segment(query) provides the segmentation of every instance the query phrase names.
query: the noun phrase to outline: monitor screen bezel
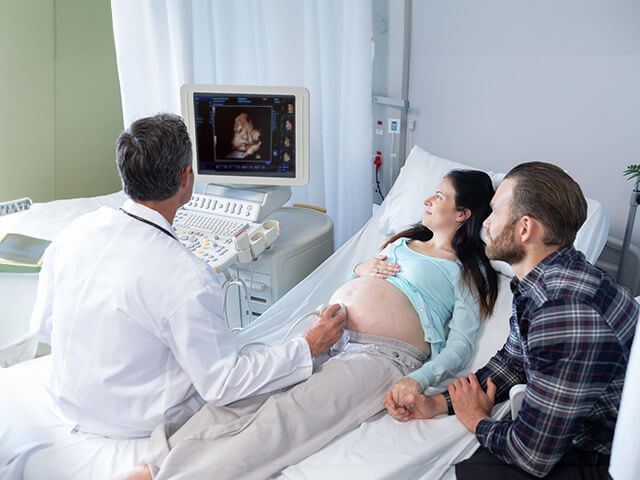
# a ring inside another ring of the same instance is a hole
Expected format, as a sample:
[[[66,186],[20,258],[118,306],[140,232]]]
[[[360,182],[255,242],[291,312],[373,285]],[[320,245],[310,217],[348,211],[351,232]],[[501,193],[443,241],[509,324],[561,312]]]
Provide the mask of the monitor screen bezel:
[[[304,87],[257,86],[224,85],[202,84],[184,84],[181,89],[182,116],[187,128],[191,139],[193,155],[192,162],[196,182],[213,183],[218,184],[251,185],[298,186],[307,185],[309,180],[309,91]],[[199,173],[198,168],[198,153],[196,137],[196,127],[194,105],[194,97],[196,93],[200,94],[223,95],[289,95],[295,97],[295,136],[296,160],[294,177],[235,175],[221,175],[206,173]]]

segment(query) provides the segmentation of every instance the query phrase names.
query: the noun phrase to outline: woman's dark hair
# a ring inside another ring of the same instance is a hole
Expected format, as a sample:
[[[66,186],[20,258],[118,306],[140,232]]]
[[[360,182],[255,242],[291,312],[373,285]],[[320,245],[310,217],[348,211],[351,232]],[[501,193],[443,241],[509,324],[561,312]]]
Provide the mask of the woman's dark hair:
[[[486,317],[491,314],[496,302],[498,291],[498,282],[497,275],[485,253],[485,244],[480,236],[483,221],[487,218],[491,211],[490,204],[494,191],[490,177],[484,172],[472,170],[452,170],[443,178],[450,179],[456,193],[455,199],[456,209],[461,210],[468,209],[472,215],[457,229],[452,239],[451,245],[462,264],[463,270],[462,275],[463,283],[471,289],[474,284],[477,291],[481,317]],[[433,233],[421,223],[417,223],[410,228],[392,236],[381,248],[400,238],[408,238],[413,240],[426,241],[432,239]]]

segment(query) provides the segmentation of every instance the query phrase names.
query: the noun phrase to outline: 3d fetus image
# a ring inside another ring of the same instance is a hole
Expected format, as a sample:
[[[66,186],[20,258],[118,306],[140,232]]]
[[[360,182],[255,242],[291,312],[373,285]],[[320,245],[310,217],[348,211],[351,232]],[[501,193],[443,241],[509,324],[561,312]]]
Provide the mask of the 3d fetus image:
[[[260,138],[261,134],[260,130],[254,128],[251,118],[249,117],[247,113],[240,113],[234,120],[234,135],[231,143],[233,148],[243,153],[242,157],[246,158],[258,152],[261,146]]]
[[[265,153],[270,150],[270,132],[269,125],[271,113],[269,108],[251,107],[216,107],[215,113],[216,149],[216,160],[235,159],[257,160],[266,159]]]

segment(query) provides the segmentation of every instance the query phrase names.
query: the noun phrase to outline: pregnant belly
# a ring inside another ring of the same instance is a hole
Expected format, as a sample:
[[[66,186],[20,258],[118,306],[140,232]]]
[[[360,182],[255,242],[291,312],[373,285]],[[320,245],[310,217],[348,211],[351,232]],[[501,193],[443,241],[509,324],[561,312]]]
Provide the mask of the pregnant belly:
[[[364,278],[357,278],[341,286],[331,297],[330,303],[341,303],[346,306],[348,315],[347,328],[354,331],[393,338],[400,340],[415,346],[425,353],[429,353],[429,347],[425,340],[419,317],[409,300],[401,291],[388,281],[382,279]]]

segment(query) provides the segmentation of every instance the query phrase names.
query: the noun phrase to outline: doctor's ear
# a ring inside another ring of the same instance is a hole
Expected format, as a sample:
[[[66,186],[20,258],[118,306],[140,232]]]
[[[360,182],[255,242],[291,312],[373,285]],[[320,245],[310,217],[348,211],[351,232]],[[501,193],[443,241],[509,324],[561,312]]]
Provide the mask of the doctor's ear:
[[[180,179],[188,178],[191,173],[193,173],[193,169],[191,164],[185,166],[183,170],[179,173],[179,176],[182,178]]]
[[[186,165],[182,171],[180,171],[179,176],[180,182],[182,187],[185,187],[189,185],[193,174],[193,170],[191,165]]]

